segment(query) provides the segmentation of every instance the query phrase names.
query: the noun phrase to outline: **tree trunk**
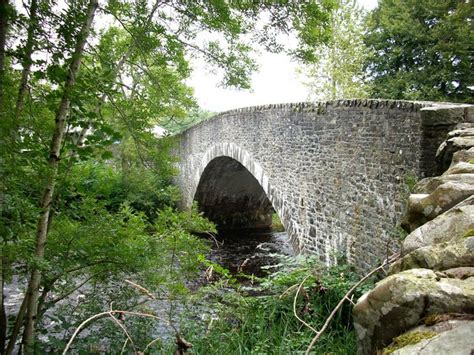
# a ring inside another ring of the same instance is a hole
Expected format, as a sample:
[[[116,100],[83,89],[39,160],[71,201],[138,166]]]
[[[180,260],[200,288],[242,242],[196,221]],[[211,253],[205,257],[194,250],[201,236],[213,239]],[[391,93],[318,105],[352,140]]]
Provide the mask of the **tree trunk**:
[[[5,243],[3,242],[0,248],[0,354],[3,355],[5,354],[6,339],[7,331],[7,322],[6,313],[4,305],[4,277],[5,267],[4,257],[3,253],[4,253],[3,247]]]
[[[24,100],[27,90],[28,81],[31,70],[32,60],[32,55],[34,48],[34,36],[37,29],[38,24],[37,11],[37,0],[31,0],[30,11],[30,19],[27,34],[27,38],[23,55],[22,62],[23,67],[19,89],[17,99],[15,110],[15,121],[14,125],[17,126],[18,124],[18,120],[23,110],[24,106]]]
[[[6,38],[8,26],[9,14],[9,0],[0,0],[0,110],[3,110],[4,85],[5,65],[5,56]]]
[[[44,259],[44,255],[47,236],[47,228],[53,194],[57,177],[60,157],[60,152],[66,120],[70,104],[70,95],[75,83],[76,76],[79,69],[84,48],[87,40],[98,3],[98,0],[90,0],[87,10],[87,16],[76,45],[66,81],[61,102],[57,111],[55,119],[55,128],[51,142],[49,160],[49,173],[41,202],[41,212],[38,221],[36,236],[35,258],[37,262]],[[41,272],[37,266],[33,265],[26,297],[28,297],[25,329],[23,338],[24,350],[26,354],[31,354],[34,352],[35,328],[38,308],[39,290],[41,278]]]
[[[66,169],[66,175],[68,175],[73,166],[74,159],[77,157],[77,148],[81,148],[83,146],[86,136],[87,132],[91,125],[87,125],[80,131],[77,142],[75,143],[75,147],[66,155],[70,156]],[[114,69],[114,80],[111,80],[112,83],[118,75],[121,73],[122,69],[129,57],[137,48],[139,44],[139,40],[133,36],[132,42],[126,52],[122,56]],[[153,17],[162,1],[160,0],[156,0],[149,14],[145,23],[144,32],[146,31],[153,18]],[[101,108],[105,101],[107,97],[107,92],[103,92],[96,104],[95,109],[95,114],[99,116]],[[56,194],[53,198],[53,204],[55,204],[60,197]],[[52,215],[50,214],[48,222],[48,229],[52,222]]]
[[[20,332],[23,322],[24,317],[26,310],[26,306],[28,302],[27,295],[25,295],[15,320],[14,326],[13,327],[5,354],[8,355],[12,355],[14,350],[16,341]]]
[[[6,39],[9,16],[8,14],[9,10],[9,0],[0,0],[0,118],[3,119],[5,106],[4,103],[4,93],[5,59],[5,55]],[[3,239],[0,249],[0,354],[4,355],[6,341],[7,327],[7,322],[4,304],[4,274],[5,262],[4,251],[3,247],[5,242]],[[2,197],[3,191],[0,191],[0,207],[3,211],[3,195]]]

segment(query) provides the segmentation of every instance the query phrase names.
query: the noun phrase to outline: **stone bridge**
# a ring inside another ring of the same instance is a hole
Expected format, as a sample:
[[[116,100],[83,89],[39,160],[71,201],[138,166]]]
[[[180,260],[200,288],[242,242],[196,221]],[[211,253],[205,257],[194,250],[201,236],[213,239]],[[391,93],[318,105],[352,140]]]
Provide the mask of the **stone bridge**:
[[[456,123],[473,120],[473,112],[469,106],[440,103],[376,100],[342,100],[330,102],[269,105],[239,109],[221,113],[188,129],[180,135],[177,153],[180,160],[176,181],[182,192],[182,207],[189,208],[195,199],[205,215],[215,222],[221,231],[238,229],[263,230],[270,228],[272,212],[277,212],[297,252],[317,254],[324,263],[333,264],[340,255],[363,271],[370,268],[388,253],[398,248],[397,226],[403,213],[410,180],[438,173],[434,157],[437,147]]]

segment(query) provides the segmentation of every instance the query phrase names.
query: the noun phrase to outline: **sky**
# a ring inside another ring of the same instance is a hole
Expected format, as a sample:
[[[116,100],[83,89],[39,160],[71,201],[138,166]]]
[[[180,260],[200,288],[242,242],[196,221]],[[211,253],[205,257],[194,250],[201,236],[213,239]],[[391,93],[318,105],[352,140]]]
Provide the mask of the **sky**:
[[[274,103],[299,102],[308,100],[308,92],[305,86],[301,83],[301,79],[298,75],[296,70],[298,65],[294,62],[285,54],[274,54],[262,52],[256,59],[260,69],[252,75],[252,90],[244,90],[226,89],[218,87],[219,77],[209,72],[204,63],[200,61],[196,61],[193,73],[188,84],[194,88],[196,98],[201,108],[209,111],[218,112],[224,111],[236,108]],[[357,0],[363,7],[369,10],[377,6],[377,0]]]

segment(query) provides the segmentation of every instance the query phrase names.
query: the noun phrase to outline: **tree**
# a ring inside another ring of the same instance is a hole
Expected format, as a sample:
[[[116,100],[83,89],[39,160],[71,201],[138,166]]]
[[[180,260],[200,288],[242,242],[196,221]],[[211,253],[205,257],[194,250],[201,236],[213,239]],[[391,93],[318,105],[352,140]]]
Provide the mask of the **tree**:
[[[5,63],[5,54],[7,35],[8,28],[10,17],[11,7],[8,0],[0,0],[0,103],[3,104],[4,90]]]
[[[370,16],[368,33],[365,44],[373,51],[367,62],[367,67],[373,83],[373,96],[377,97],[397,99],[435,100],[462,102],[474,102],[473,94],[474,78],[474,46],[473,19],[474,9],[472,1],[456,0],[439,1],[435,0],[382,0]]]
[[[305,84],[310,91],[310,98],[317,100],[331,100],[347,98],[363,98],[368,97],[368,87],[365,81],[364,62],[368,54],[368,49],[363,43],[365,13],[355,0],[338,0],[336,10],[331,13],[330,24],[332,32],[328,43],[320,46],[316,49],[319,62],[303,67],[301,71],[306,79]]]
[[[15,11],[8,1],[1,1],[0,44],[0,93],[5,103],[1,108],[2,192],[1,219],[1,285],[13,275],[30,274],[24,299],[13,325],[2,328],[1,339],[9,338],[8,346],[0,351],[11,355],[22,328],[24,352],[35,352],[36,330],[47,307],[49,294],[60,291],[66,298],[70,291],[61,289],[59,281],[71,280],[71,273],[84,270],[90,280],[103,280],[106,269],[100,255],[122,256],[123,267],[107,268],[115,276],[157,268],[152,255],[172,256],[171,267],[183,254],[181,266],[188,267],[189,250],[180,253],[179,248],[194,245],[189,230],[211,229],[197,214],[179,214],[174,210],[175,192],[169,184],[172,160],[164,147],[170,145],[164,140],[157,142],[150,131],[157,124],[186,117],[188,111],[196,108],[191,89],[184,83],[190,72],[188,60],[197,55],[203,56],[210,64],[222,70],[224,85],[249,87],[249,75],[256,66],[251,58],[252,42],[259,42],[272,51],[284,50],[273,34],[294,32],[300,40],[298,46],[287,51],[304,62],[313,59],[312,45],[326,41],[328,32],[327,18],[332,6],[332,0],[317,2],[227,2],[218,0],[205,2],[120,1],[114,0],[97,9],[97,0],[77,0],[61,4],[45,0],[32,0],[22,5],[25,11]],[[102,166],[114,165],[120,169],[120,184],[111,184],[121,193],[106,195],[90,189],[77,193],[81,180],[73,177],[87,164]],[[136,260],[132,257],[144,251],[152,253],[148,259]],[[71,257],[70,244],[77,243],[78,251]],[[102,20],[103,27],[93,23],[95,15]],[[99,234],[106,236],[113,242],[104,244]],[[182,281],[174,288],[180,293],[184,287]],[[87,240],[88,231],[100,238]],[[168,272],[178,277],[180,272]]]
[[[40,203],[41,211],[36,232],[36,243],[34,256],[37,260],[37,262],[41,262],[44,257],[48,230],[48,224],[54,192],[61,154],[61,147],[66,124],[66,118],[69,112],[71,90],[73,90],[78,73],[84,49],[98,4],[98,0],[90,0],[84,17],[84,21],[75,46],[66,80],[64,86],[62,97],[56,113],[55,122],[55,127],[51,142],[48,165],[49,165],[48,177],[46,181]],[[26,321],[23,342],[27,353],[33,352],[32,347],[34,343],[35,333],[35,325],[38,308],[39,290],[41,278],[41,273],[39,267],[33,267],[26,297],[27,301]],[[22,81],[21,86],[25,84]]]

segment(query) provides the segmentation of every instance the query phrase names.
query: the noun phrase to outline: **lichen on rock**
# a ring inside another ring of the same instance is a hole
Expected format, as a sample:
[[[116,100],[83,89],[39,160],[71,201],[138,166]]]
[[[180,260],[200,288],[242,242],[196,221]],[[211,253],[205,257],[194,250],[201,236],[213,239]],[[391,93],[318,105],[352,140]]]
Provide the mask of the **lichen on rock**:
[[[466,232],[474,228],[474,196],[471,196],[466,199],[442,214],[418,228],[407,236],[403,243],[403,248],[404,252],[410,252],[418,248],[445,242],[453,241],[462,238]]]
[[[422,247],[414,250],[401,258],[391,265],[389,272],[391,274],[414,268],[428,268],[436,271],[440,271],[458,267],[464,267],[474,265],[474,237],[470,237],[468,238],[463,238],[454,242],[447,242],[429,246]]]
[[[355,327],[358,334],[359,354],[371,354],[378,349],[381,349],[390,344],[393,338],[416,326],[426,317],[432,314],[439,314],[456,312],[467,313],[474,311],[474,282],[469,280],[463,280],[447,278],[442,278],[431,269],[412,269],[392,275],[377,283],[376,287],[360,298],[353,310]]]

